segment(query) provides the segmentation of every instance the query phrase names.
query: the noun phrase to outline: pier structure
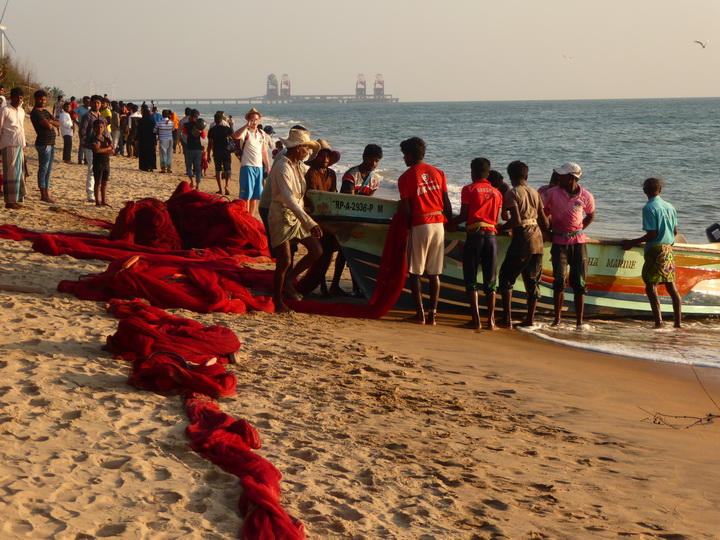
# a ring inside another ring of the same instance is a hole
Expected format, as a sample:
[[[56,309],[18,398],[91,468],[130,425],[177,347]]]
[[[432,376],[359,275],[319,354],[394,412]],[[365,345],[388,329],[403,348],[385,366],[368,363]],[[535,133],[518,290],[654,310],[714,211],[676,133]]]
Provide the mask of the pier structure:
[[[399,101],[399,99],[385,93],[384,79],[381,74],[376,74],[372,96],[367,94],[367,83],[364,74],[359,74],[356,81],[355,94],[329,94],[317,95],[313,94],[303,95],[293,95],[291,91],[291,83],[288,74],[282,74],[279,96],[277,90],[277,77],[272,73],[267,79],[267,87],[265,96],[259,97],[261,103],[336,103],[381,102],[394,103]]]
[[[287,74],[282,75],[279,83],[275,74],[270,74],[267,78],[266,95],[238,98],[158,98],[150,99],[146,98],[126,99],[126,102],[140,103],[153,101],[157,105],[225,105],[282,103],[396,103],[400,100],[390,94],[385,94],[385,83],[381,74],[376,74],[372,95],[367,95],[367,82],[363,74],[359,74],[356,82],[354,94],[319,94],[293,95],[291,89],[291,81]]]

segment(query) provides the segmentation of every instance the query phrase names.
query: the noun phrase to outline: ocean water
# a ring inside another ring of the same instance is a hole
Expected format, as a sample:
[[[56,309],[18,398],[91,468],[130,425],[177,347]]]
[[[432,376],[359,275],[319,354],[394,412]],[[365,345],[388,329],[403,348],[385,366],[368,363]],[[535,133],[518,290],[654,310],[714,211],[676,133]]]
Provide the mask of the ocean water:
[[[273,125],[280,136],[286,136],[289,126],[298,123],[307,127],[315,138],[324,138],[343,155],[336,168],[339,172],[360,163],[363,147],[372,142],[383,147],[385,156],[378,166],[384,195],[394,196],[397,192],[396,181],[405,168],[399,148],[400,141],[413,136],[423,137],[427,145],[426,161],[446,172],[451,198],[457,211],[461,187],[470,181],[470,161],[476,157],[485,157],[506,177],[506,165],[519,158],[530,167],[529,183],[536,188],[548,182],[553,168],[571,160],[580,164],[585,174],[580,183],[596,197],[596,220],[587,230],[590,236],[622,238],[642,235],[640,213],[646,199],[640,188],[644,179],[653,176],[665,179],[664,198],[677,207],[679,218],[679,229],[691,243],[705,243],[705,228],[720,220],[720,114],[720,98],[700,99],[423,103],[367,104],[310,104],[256,105],[264,115],[264,123]],[[219,108],[242,122],[249,105],[205,105],[198,108],[207,119]]]
[[[507,178],[505,166],[518,158],[530,166],[529,184],[536,188],[548,182],[553,168],[571,160],[580,164],[585,174],[580,183],[596,197],[596,219],[587,232],[590,237],[625,238],[641,236],[641,209],[647,200],[641,190],[643,180],[654,175],[665,180],[663,197],[677,207],[680,231],[691,243],[706,243],[705,228],[720,220],[720,119],[720,98],[690,99],[495,102],[311,104],[255,105],[264,115],[263,123],[272,125],[282,138],[292,124],[302,124],[310,130],[314,138],[325,138],[343,157],[334,168],[339,172],[360,163],[363,147],[370,142],[382,146],[385,153],[377,172],[382,178],[380,196],[397,197],[397,178],[405,169],[398,143],[412,136],[422,137],[427,143],[426,162],[445,171],[455,211],[459,209],[460,188],[470,182],[470,161],[476,157],[485,157]],[[649,331],[650,321],[624,319],[612,321],[593,320],[580,332],[571,323],[554,329],[545,324],[531,330],[536,336],[575,347],[651,360],[720,367],[720,322],[716,319],[688,321],[684,330]],[[203,105],[198,108],[207,119],[218,109],[234,116],[239,127],[250,105]]]

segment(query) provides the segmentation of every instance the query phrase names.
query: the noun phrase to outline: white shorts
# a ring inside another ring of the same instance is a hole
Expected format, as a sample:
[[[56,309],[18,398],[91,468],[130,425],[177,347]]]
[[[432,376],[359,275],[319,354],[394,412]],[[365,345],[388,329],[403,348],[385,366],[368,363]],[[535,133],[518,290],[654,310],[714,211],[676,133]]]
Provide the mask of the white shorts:
[[[411,226],[408,243],[408,271],[413,274],[420,275],[427,272],[427,275],[438,275],[442,273],[444,260],[444,227],[443,223],[434,223],[430,224]]]

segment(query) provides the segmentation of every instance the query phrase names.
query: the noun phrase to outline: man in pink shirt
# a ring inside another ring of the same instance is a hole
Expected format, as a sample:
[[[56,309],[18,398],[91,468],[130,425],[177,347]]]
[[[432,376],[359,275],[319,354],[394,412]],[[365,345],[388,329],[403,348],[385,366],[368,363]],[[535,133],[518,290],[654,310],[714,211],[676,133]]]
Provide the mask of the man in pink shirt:
[[[552,216],[551,220],[552,240],[551,256],[553,268],[554,314],[553,327],[560,323],[568,265],[570,272],[569,280],[573,290],[577,327],[582,326],[584,311],[584,296],[586,292],[586,281],[588,265],[584,231],[594,220],[595,206],[592,194],[579,185],[578,181],[582,174],[580,166],[575,163],[567,163],[553,171],[558,174],[558,186],[550,189],[544,194],[543,201],[547,214]]]

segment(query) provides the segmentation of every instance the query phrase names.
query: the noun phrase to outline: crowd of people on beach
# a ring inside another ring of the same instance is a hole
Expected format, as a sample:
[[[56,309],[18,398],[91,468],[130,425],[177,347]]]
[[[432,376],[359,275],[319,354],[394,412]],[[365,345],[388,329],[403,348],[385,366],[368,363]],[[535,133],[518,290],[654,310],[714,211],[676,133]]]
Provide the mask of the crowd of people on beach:
[[[63,163],[72,164],[73,133],[78,133],[77,164],[86,166],[86,200],[100,206],[109,206],[107,194],[111,155],[137,158],[140,171],[155,172],[160,154],[160,173],[171,174],[175,155],[181,153],[190,188],[198,189],[211,159],[214,163],[218,194],[228,195],[234,155],[240,160],[239,198],[246,201],[247,212],[262,219],[275,260],[274,297],[276,312],[289,311],[284,298],[301,299],[292,282],[325,253],[338,251],[330,288],[322,279],[322,295],[360,294],[353,282],[353,294],[341,290],[340,279],[346,262],[334,237],[327,235],[312,217],[312,204],[306,196],[307,189],[338,192],[337,177],[332,167],[340,160],[340,153],[322,139],[313,140],[309,131],[301,125],[292,126],[287,137],[274,141],[274,128],[261,125],[262,113],[253,107],[245,116],[245,123],[236,131],[233,118],[218,110],[209,126],[197,109],[187,108],[182,118],[168,108],[159,113],[154,103],[128,104],[97,95],[83,97],[82,104],[58,97],[51,114],[47,109],[48,93],[38,89],[30,116],[35,131],[38,160],[37,178],[41,201],[51,203],[50,186],[56,134],[63,138]],[[444,233],[465,224],[466,238],[463,253],[463,275],[472,319],[464,326],[481,329],[478,290],[483,291],[487,307],[486,329],[512,328],[512,290],[521,275],[527,292],[527,310],[522,326],[532,326],[540,290],[544,241],[550,241],[553,276],[554,325],[560,324],[567,279],[573,292],[577,328],[583,325],[588,259],[584,232],[595,218],[595,197],[578,182],[584,173],[578,164],[569,162],[553,170],[549,184],[536,191],[527,184],[529,166],[517,160],[506,167],[511,187],[485,157],[471,160],[471,182],[462,188],[460,214],[453,216],[444,172],[424,162],[426,147],[422,138],[413,137],[399,143],[407,169],[398,179],[400,209],[409,224],[408,273],[416,313],[404,321],[435,326],[445,248]],[[672,246],[677,232],[676,210],[661,198],[662,181],[649,177],[642,187],[648,200],[642,216],[645,235],[625,242],[624,249],[645,243],[645,262],[642,273],[656,326],[662,325],[657,286],[663,284],[672,299],[675,327],[681,327],[681,299],[676,287]],[[6,209],[22,209],[26,174],[23,89],[12,88],[8,104],[0,86],[0,150],[3,162],[3,192]],[[361,162],[342,175],[339,192],[371,197],[379,187],[379,177],[373,174],[384,154],[377,144],[366,145]],[[498,273],[497,234],[510,233],[512,238]],[[430,289],[428,311],[424,309],[420,276],[426,275]],[[500,291],[504,315],[495,323],[496,291]],[[297,242],[307,249],[300,261],[292,261]]]

